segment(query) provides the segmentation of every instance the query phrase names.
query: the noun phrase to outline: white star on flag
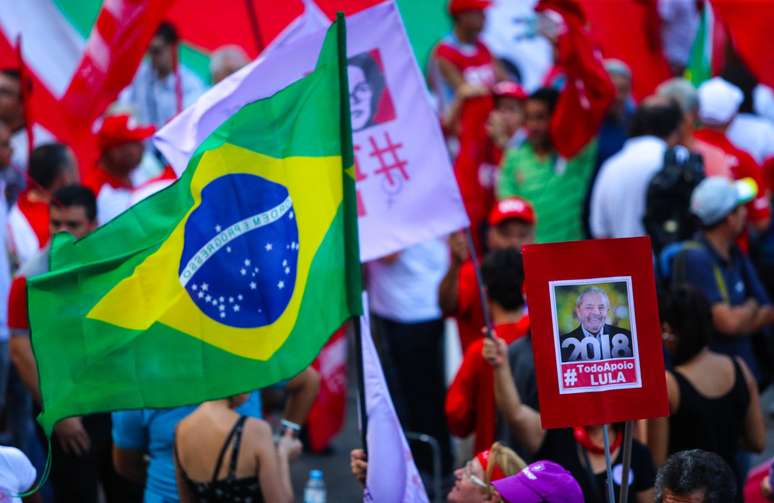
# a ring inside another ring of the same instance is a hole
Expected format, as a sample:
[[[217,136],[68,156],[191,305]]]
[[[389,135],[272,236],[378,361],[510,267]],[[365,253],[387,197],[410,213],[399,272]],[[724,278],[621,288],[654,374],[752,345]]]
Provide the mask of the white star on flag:
[[[254,290],[257,286],[255,282],[250,282],[250,285],[249,283],[250,288]]]
[[[277,285],[278,289],[283,289],[284,287],[284,281],[279,281]]]
[[[201,286],[202,290],[207,292],[209,287],[207,283],[203,283]]]
[[[272,244],[273,243],[267,243],[265,246],[266,251],[271,251],[273,247]]]

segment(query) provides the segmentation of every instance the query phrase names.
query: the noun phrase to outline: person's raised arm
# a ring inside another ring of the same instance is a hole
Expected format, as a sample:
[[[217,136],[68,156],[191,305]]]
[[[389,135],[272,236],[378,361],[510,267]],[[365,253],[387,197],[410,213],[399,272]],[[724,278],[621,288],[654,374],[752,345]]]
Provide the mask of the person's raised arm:
[[[320,377],[318,372],[312,367],[308,367],[303,371],[288,382],[286,388],[289,397],[286,404],[284,412],[284,418],[288,421],[300,425],[305,422],[318,393],[320,382]]]
[[[530,453],[535,453],[540,448],[546,433],[542,428],[538,411],[522,403],[512,377],[510,366],[507,357],[507,345],[502,339],[495,337],[485,339],[482,353],[484,358],[494,369],[494,389],[497,408],[504,417],[511,431],[521,445]]]
[[[300,454],[302,444],[288,434],[283,435],[275,449],[270,426],[266,422],[253,419],[248,419],[245,426],[249,429],[250,435],[255,441],[258,472],[257,473],[264,501],[283,503],[292,503],[294,498],[290,475],[289,462]]]
[[[750,399],[745,419],[745,426],[743,432],[743,442],[746,448],[754,452],[761,453],[765,446],[766,433],[763,416],[761,410],[759,393],[757,384],[748,367],[741,359],[737,358],[736,361],[740,366],[745,379],[745,383],[749,393]]]
[[[451,252],[451,262],[449,267],[439,286],[438,295],[440,308],[445,315],[450,315],[456,312],[458,307],[459,293],[459,275],[462,264],[468,257],[468,253],[467,244],[463,232],[459,231],[452,234],[449,238],[449,244]]]

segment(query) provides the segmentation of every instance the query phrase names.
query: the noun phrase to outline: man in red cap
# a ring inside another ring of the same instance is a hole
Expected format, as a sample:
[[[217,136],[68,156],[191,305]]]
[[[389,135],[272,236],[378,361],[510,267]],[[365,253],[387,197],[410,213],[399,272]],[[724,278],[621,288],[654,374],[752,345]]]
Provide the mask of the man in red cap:
[[[439,287],[439,304],[444,314],[456,318],[463,354],[472,342],[482,337],[482,327],[484,327],[483,312],[474,268],[469,256],[469,252],[463,233],[455,233],[450,239],[452,254],[451,265]],[[490,251],[512,248],[518,250],[534,241],[535,213],[530,202],[514,196],[499,201],[490,214],[489,222],[490,226],[487,232],[487,246]]]
[[[100,152],[100,159],[97,166],[89,175],[83,183],[93,191],[97,198],[98,213],[100,225],[107,222],[131,206],[133,193],[139,182],[135,174],[142,160],[144,152],[144,141],[155,132],[154,126],[138,126],[129,114],[122,113],[105,117],[97,136]]]
[[[450,105],[458,88],[464,83],[481,88],[485,93],[497,82],[505,79],[507,75],[505,71],[492,55],[489,49],[479,38],[485,24],[485,9],[492,3],[488,0],[450,0],[449,11],[453,21],[453,31],[438,43],[433,52],[431,62],[431,80],[436,90],[442,112]]]

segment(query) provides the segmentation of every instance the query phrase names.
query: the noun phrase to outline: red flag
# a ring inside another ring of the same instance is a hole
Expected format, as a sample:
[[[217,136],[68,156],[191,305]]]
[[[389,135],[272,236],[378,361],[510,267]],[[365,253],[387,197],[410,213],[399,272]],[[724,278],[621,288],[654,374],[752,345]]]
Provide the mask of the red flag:
[[[635,99],[640,100],[652,94],[660,83],[670,78],[670,70],[662,49],[660,20],[655,0],[617,0],[613,2],[601,2],[593,0],[581,0],[587,16],[594,41],[600,48],[605,58],[614,58],[626,62],[633,74],[632,91]]]
[[[747,66],[761,83],[774,87],[774,63],[772,63],[772,54],[774,54],[774,39],[771,35],[771,28],[774,24],[774,2],[741,2],[737,0],[711,0],[715,16],[726,29],[735,49]]]
[[[319,392],[307,419],[307,430],[310,449],[315,452],[319,452],[325,449],[333,438],[341,429],[344,423],[347,397],[347,372],[346,368],[347,352],[346,326],[335,332],[323,348],[312,366],[320,373],[320,387]]]
[[[615,89],[610,79],[594,49],[591,38],[584,27],[585,21],[582,8],[576,0],[541,0],[534,10],[539,12],[552,11],[562,16],[564,23],[564,30],[557,38],[558,65],[566,74],[566,83],[560,95],[556,110],[552,118],[551,133],[554,146],[563,157],[570,158],[583,149],[596,134],[615,95]]]
[[[60,101],[59,112],[67,123],[64,130],[52,130],[58,137],[69,144],[78,158],[82,176],[95,165],[99,154],[91,128],[94,121],[103,114],[109,105],[114,102],[121,90],[130,84],[154,33],[174,0],[117,0],[104,3],[87,43],[82,59],[65,93]]]
[[[104,3],[90,36],[82,59],[62,100],[63,111],[69,114],[74,123],[91,124],[116,98],[122,89],[130,83],[145,53],[147,47],[156,29],[174,0],[118,0]]]

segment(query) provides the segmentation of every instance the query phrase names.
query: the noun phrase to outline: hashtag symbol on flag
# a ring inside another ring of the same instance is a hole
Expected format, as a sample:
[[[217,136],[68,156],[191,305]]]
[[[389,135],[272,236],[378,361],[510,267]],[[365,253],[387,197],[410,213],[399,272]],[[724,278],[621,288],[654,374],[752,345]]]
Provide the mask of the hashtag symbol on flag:
[[[565,386],[570,387],[574,386],[578,381],[576,369],[572,368],[564,372],[564,380]]]
[[[393,177],[392,170],[398,170],[402,176],[404,180],[409,180],[409,176],[406,170],[407,162],[399,158],[398,153],[399,149],[403,147],[402,143],[393,143],[389,133],[385,131],[384,136],[386,143],[385,148],[380,148],[374,136],[369,136],[369,141],[372,149],[369,155],[376,158],[381,166],[373,172],[376,174],[385,174],[388,185],[392,186],[397,183]]]

